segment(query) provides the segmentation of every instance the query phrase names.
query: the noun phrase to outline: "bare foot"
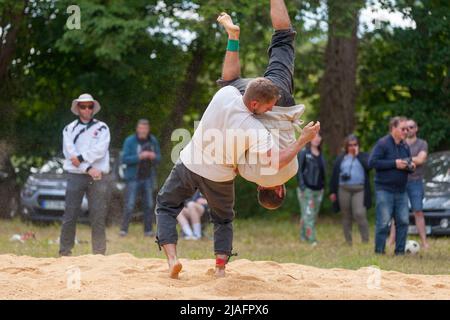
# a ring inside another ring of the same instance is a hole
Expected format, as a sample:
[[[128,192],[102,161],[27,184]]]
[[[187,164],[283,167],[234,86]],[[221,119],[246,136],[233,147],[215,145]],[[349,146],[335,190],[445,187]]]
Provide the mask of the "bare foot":
[[[235,40],[239,39],[240,29],[240,27],[234,24],[231,18],[227,13],[223,12],[222,12],[217,19],[217,22],[223,26],[228,34],[230,39],[235,39]]]
[[[429,244],[427,243],[423,243],[422,246],[424,250],[428,250],[429,248]]]
[[[225,268],[220,268],[216,267],[215,272],[215,277],[220,278],[225,277]]]
[[[172,262],[169,262],[169,277],[173,279],[178,279],[178,275],[182,269],[182,264],[178,261],[176,260]]]

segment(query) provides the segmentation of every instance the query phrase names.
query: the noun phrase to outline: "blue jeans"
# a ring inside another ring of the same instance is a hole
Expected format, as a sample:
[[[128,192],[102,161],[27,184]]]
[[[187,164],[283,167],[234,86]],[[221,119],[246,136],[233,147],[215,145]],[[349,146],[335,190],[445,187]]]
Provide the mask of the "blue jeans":
[[[412,211],[414,212],[418,212],[423,211],[423,205],[424,189],[423,182],[420,178],[419,180],[414,180],[408,181],[406,189],[409,199],[411,206]]]
[[[385,253],[385,247],[386,239],[388,235],[392,218],[394,218],[396,229],[396,239],[395,254],[398,255],[404,254],[409,222],[408,201],[407,192],[390,192],[382,190],[376,190],[376,220],[375,243],[375,253]]]
[[[140,191],[142,194],[142,198],[144,218],[144,232],[148,232],[152,231],[152,223],[153,213],[152,209],[154,204],[153,193],[153,178],[148,178],[143,180],[131,180],[127,182],[127,186],[124,209],[123,220],[121,228],[122,231],[128,232],[128,227],[135,207],[138,194]]]

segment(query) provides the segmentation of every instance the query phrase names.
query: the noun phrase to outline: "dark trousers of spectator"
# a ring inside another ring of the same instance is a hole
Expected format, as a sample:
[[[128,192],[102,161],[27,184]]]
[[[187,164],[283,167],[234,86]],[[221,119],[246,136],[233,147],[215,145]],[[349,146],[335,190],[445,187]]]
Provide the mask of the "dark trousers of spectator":
[[[89,207],[89,216],[92,233],[92,250],[94,254],[105,254],[106,250],[106,239],[105,224],[107,209],[107,184],[105,176],[100,180],[93,180],[92,177],[86,174],[69,174],[66,191],[65,206],[66,206],[62,221],[62,226],[60,238],[60,255],[70,255],[74,245],[76,233],[76,224],[81,209],[82,199],[86,193]]]
[[[376,190],[376,221],[375,244],[375,253],[385,253],[385,246],[387,237],[389,232],[391,219],[394,218],[396,229],[396,237],[395,254],[400,255],[404,254],[409,222],[408,201],[407,192],[390,192],[382,190]]]
[[[121,227],[122,231],[128,232],[129,224],[135,207],[138,194],[141,193],[142,195],[142,199],[144,219],[144,232],[147,233],[152,231],[153,212],[154,199],[153,198],[154,185],[152,177],[145,179],[141,179],[131,180],[127,182],[127,186],[124,210],[123,219]]]
[[[338,192],[339,198],[339,203],[342,214],[343,229],[346,242],[350,244],[352,243],[352,232],[353,218],[357,222],[361,236],[362,242],[367,243],[369,240],[369,228],[366,213],[366,209],[364,205],[364,185],[341,185]]]

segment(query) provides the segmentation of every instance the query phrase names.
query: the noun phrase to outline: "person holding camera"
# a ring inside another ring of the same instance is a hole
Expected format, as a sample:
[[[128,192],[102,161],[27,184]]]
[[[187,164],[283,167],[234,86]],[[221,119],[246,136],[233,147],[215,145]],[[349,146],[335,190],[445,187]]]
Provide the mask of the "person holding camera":
[[[367,209],[371,207],[371,195],[369,173],[370,169],[368,163],[369,153],[360,152],[358,138],[352,134],[345,138],[344,143],[344,153],[337,157],[334,164],[332,175],[330,182],[330,199],[333,203],[333,209],[337,212],[341,211],[344,236],[347,244],[352,245],[352,222],[354,217],[358,225],[361,237],[363,243],[369,243],[369,229],[366,214]]]
[[[408,130],[406,142],[410,148],[412,159],[416,166],[416,170],[408,175],[408,182],[406,188],[412,211],[414,214],[416,227],[420,237],[423,249],[428,249],[429,245],[427,241],[425,221],[423,210],[423,206],[424,188],[423,184],[424,166],[427,159],[428,145],[426,141],[417,137],[418,128],[417,123],[410,118],[407,123]],[[395,241],[395,223],[392,223],[390,237],[388,242],[391,246]]]
[[[403,117],[395,117],[390,120],[389,126],[390,134],[378,140],[369,158],[369,166],[376,169],[375,181],[376,199],[376,219],[375,242],[375,253],[384,254],[385,252],[386,239],[389,232],[389,226],[392,218],[394,218],[396,229],[396,235],[395,255],[404,255],[409,222],[408,201],[406,186],[408,179],[408,174],[414,171],[416,166],[412,160],[409,146],[405,141],[408,130],[407,123],[407,119]]]

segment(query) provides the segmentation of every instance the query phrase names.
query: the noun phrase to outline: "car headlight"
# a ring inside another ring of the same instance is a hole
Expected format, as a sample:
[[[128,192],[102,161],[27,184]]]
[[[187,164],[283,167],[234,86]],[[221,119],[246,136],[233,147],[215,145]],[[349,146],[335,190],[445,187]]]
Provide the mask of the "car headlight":
[[[24,187],[23,192],[24,197],[28,197],[27,198],[31,197],[37,192],[38,188],[38,187],[34,185],[30,185],[26,184]]]
[[[445,209],[450,209],[450,200],[447,200],[447,201],[443,203],[442,207]]]

